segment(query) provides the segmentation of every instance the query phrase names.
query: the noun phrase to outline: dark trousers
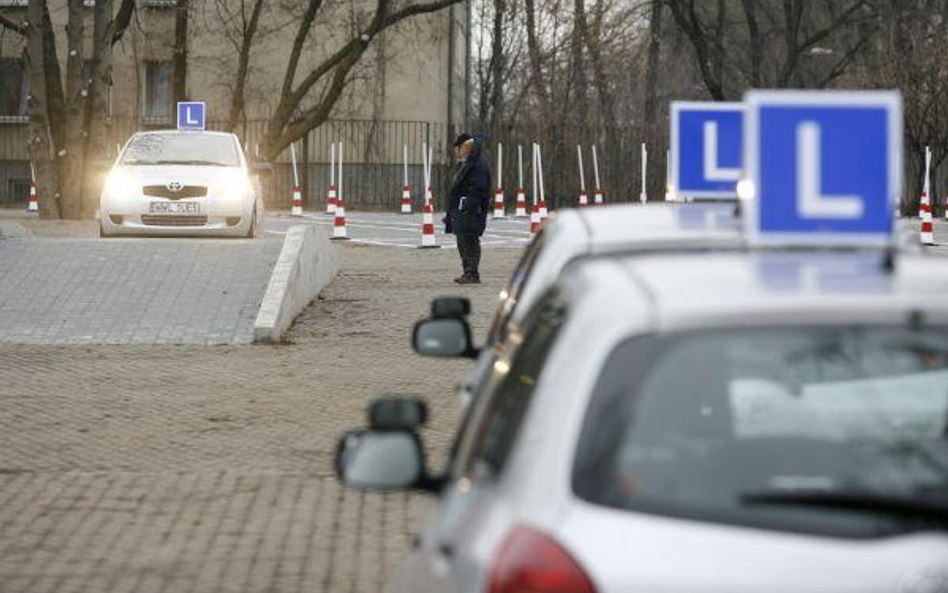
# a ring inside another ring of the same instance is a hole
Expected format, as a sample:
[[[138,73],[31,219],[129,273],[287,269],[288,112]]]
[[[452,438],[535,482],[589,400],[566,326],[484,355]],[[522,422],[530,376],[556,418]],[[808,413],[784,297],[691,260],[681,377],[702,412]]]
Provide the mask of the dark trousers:
[[[480,236],[475,233],[460,233],[456,235],[458,251],[461,259],[464,277],[479,279],[479,264],[481,256]]]

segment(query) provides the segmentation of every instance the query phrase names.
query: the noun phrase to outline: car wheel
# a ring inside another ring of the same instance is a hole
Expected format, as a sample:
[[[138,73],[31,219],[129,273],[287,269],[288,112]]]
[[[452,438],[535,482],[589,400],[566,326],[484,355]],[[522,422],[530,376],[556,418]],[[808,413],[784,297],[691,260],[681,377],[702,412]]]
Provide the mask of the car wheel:
[[[246,234],[245,237],[250,238],[254,238],[256,235],[256,226],[257,226],[256,222],[257,218],[256,211],[255,209],[251,219],[250,225]]]

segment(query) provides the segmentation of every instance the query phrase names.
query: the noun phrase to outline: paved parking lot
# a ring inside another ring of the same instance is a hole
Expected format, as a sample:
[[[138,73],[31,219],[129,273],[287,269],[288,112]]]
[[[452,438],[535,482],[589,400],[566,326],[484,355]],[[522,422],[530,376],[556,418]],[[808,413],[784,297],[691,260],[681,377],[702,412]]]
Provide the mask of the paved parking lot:
[[[519,254],[511,249],[485,252],[483,286],[458,288],[450,281],[459,271],[456,251],[414,251],[348,244],[343,251],[343,270],[321,299],[305,311],[283,346],[97,345],[0,345],[0,592],[47,592],[377,592],[392,573],[433,499],[424,495],[364,494],[340,488],[331,471],[331,452],[342,429],[363,423],[365,403],[380,393],[412,393],[424,396],[431,405],[431,422],[425,432],[437,464],[457,421],[457,402],[451,390],[467,363],[431,361],[410,353],[409,326],[426,312],[432,296],[462,292],[474,299],[476,334],[483,336],[496,295]]]
[[[71,239],[26,240],[0,241],[0,342],[35,343],[168,343],[199,344],[248,343],[253,340],[253,322],[282,243],[272,240],[116,239],[103,240]]]
[[[409,249],[417,248],[421,241],[422,221],[422,214],[403,215],[394,213],[356,213],[348,212],[347,217],[347,232],[352,241],[358,243]],[[485,249],[498,248],[517,248],[525,246],[531,240],[529,219],[508,217],[501,219],[488,218],[488,230],[482,238],[482,245]],[[271,212],[266,227],[269,235],[283,233],[289,225],[303,221],[313,221],[330,229],[334,223],[333,216],[319,213],[307,212],[301,217],[291,217],[287,212]],[[437,244],[447,249],[456,249],[455,236],[443,234],[444,226],[441,220],[445,213],[435,213],[434,218]]]

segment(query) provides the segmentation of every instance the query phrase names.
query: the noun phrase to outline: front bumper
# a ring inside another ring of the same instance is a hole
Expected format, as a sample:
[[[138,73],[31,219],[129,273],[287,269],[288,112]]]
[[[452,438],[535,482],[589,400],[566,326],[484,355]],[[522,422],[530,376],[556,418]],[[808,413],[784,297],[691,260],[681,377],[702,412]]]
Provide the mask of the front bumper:
[[[139,236],[143,235],[162,236],[246,236],[250,230],[251,216],[230,216],[155,215],[143,214],[119,215],[112,213],[102,213],[100,224],[104,235],[126,235]]]

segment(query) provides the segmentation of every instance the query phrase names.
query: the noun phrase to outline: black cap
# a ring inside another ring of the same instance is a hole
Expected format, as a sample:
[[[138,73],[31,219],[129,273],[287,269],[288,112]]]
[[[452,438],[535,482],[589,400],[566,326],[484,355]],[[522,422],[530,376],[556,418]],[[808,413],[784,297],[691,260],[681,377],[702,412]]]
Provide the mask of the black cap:
[[[469,134],[465,133],[461,133],[461,134],[457,136],[454,142],[453,146],[458,147],[470,140],[475,138]]]

